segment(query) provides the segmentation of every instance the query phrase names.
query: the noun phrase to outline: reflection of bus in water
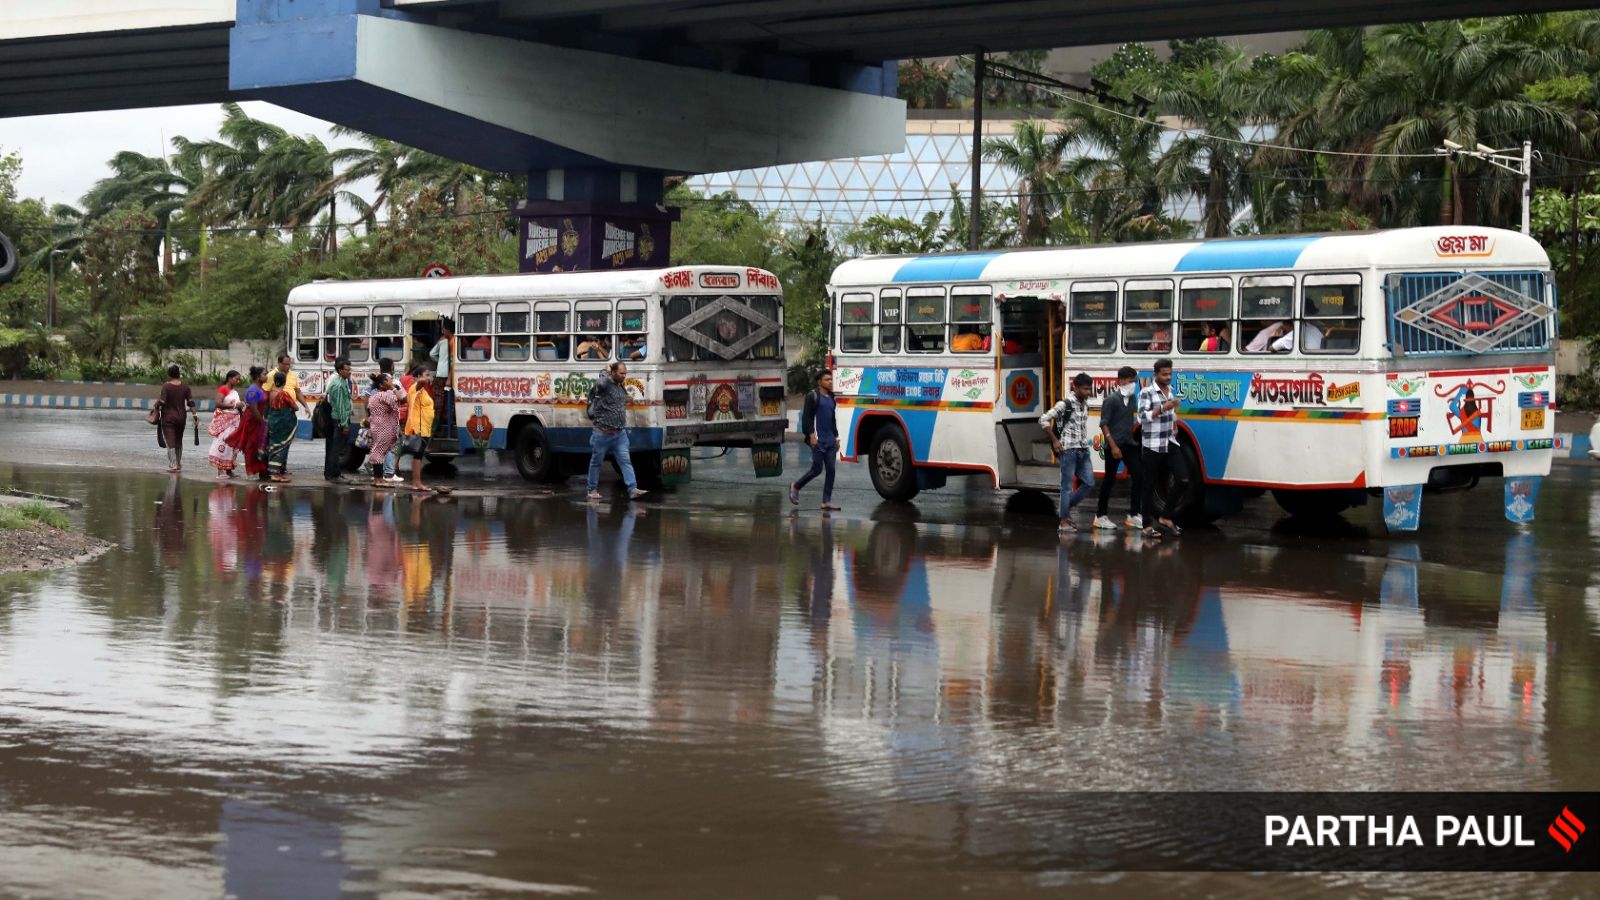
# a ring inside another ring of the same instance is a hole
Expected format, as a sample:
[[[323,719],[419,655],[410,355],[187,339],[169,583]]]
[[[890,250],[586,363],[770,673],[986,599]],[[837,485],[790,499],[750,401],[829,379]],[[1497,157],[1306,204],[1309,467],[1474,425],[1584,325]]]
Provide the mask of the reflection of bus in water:
[[[756,268],[695,266],[671,269],[352,282],[319,282],[294,289],[287,301],[290,348],[306,395],[319,399],[337,357],[351,360],[362,397],[380,360],[394,360],[398,372],[427,361],[447,317],[455,320],[456,336],[449,380],[455,395],[454,435],[465,449],[511,451],[524,478],[547,481],[586,466],[592,427],[586,416],[587,393],[613,361],[627,363],[628,425],[633,461],[643,484],[682,483],[690,480],[691,449],[698,446],[751,448],[757,477],[781,474],[781,442],[787,425],[782,350],[782,290],[775,276]]]
[[[1097,398],[1113,391],[1119,366],[1132,366],[1147,383],[1158,357],[1175,361],[1174,392],[1180,403],[1177,439],[1191,477],[1186,484],[1157,486],[1176,510],[1197,516],[1222,515],[1267,490],[1290,513],[1337,512],[1381,493],[1390,530],[1415,530],[1423,491],[1470,487],[1485,478],[1504,478],[1506,517],[1526,522],[1557,445],[1553,416],[1555,296],[1544,249],[1525,235],[1492,229],[1419,228],[1361,234],[1233,239],[908,257],[875,257],[843,263],[831,276],[831,349],[841,414],[842,456],[865,462],[878,492],[902,502],[956,474],[979,473],[1005,489],[1056,490],[1060,475],[1036,419],[1067,393],[1066,379],[1081,370],[1093,377]]]
[[[829,566],[816,577],[830,581],[833,604],[827,620],[780,637],[787,661],[779,680],[781,697],[850,721],[906,721],[1108,715],[1120,704],[1163,718],[1205,712],[1335,727],[1351,745],[1367,743],[1373,726],[1386,720],[1539,724],[1544,718],[1548,652],[1544,611],[1533,605],[1531,535],[1518,535],[1507,542],[1505,575],[1445,571],[1406,559],[1404,546],[1389,561],[1345,558],[1346,586],[1319,592],[1305,582],[1311,551],[1271,547],[1219,547],[1205,558],[1153,557],[1122,546],[1075,545],[1071,558],[1054,544],[960,542],[948,529],[879,522],[867,537],[840,530]],[[1480,608],[1457,597],[1494,595],[1498,586],[1502,604]],[[1428,572],[1430,590],[1419,592],[1419,568]]]

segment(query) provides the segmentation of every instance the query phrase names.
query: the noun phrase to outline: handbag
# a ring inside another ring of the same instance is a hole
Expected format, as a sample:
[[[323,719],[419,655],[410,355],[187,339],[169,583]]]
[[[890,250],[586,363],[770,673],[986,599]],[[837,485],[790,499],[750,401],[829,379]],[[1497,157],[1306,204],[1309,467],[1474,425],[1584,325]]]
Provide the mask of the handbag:
[[[413,434],[404,436],[401,443],[401,449],[403,454],[408,454],[418,458],[422,455],[425,445],[425,437]]]
[[[161,404],[157,403],[148,410],[146,417],[147,422],[151,425],[159,425],[162,409]]]
[[[371,443],[371,434],[369,426],[363,425],[358,430],[354,439],[354,446],[359,449],[365,450],[370,449]]]

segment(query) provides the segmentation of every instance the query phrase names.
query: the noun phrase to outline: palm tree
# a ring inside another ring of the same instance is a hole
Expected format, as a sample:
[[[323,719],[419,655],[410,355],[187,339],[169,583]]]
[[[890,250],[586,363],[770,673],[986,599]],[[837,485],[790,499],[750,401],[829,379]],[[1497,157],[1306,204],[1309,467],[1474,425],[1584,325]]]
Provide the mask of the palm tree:
[[[1071,136],[1040,121],[1029,120],[1018,123],[1011,138],[993,138],[983,141],[983,158],[1006,167],[1018,175],[1017,217],[1021,244],[1029,246],[1045,243],[1050,235],[1052,218],[1065,208],[1068,193],[1079,186],[1063,169],[1063,157],[1071,142]]]
[[[168,230],[174,215],[185,207],[188,192],[200,182],[200,170],[190,162],[175,163],[165,158],[149,156],[132,151],[120,151],[108,162],[113,174],[96,182],[81,200],[84,219],[95,220],[120,207],[134,206],[144,210],[158,223],[160,233],[150,236],[153,252],[160,252],[163,272],[172,277],[174,261],[174,245]]]
[[[1417,196],[1417,182],[1437,184],[1436,221],[1454,224],[1513,220],[1520,190],[1515,177],[1474,160],[1430,156],[1447,139],[1468,148],[1480,143],[1504,146],[1528,140],[1544,145],[1569,143],[1574,135],[1570,114],[1555,106],[1530,99],[1523,92],[1530,82],[1573,70],[1583,62],[1581,50],[1543,39],[1535,17],[1516,16],[1492,19],[1456,20],[1388,26],[1376,30],[1371,39],[1367,72],[1342,97],[1342,106],[1328,111],[1347,130],[1373,133],[1371,149],[1382,156],[1369,160],[1366,173],[1388,197],[1391,215],[1406,224],[1433,219],[1425,209],[1407,208],[1405,199]]]
[[[1241,142],[1249,125],[1252,136],[1259,130],[1251,125],[1255,113],[1254,80],[1250,60],[1237,48],[1217,42],[1197,42],[1188,63],[1172,69],[1169,77],[1150,78],[1143,88],[1163,114],[1179,117],[1187,130],[1178,136],[1161,156],[1156,171],[1160,182],[1183,185],[1202,201],[1202,228],[1207,238],[1230,234],[1235,211],[1248,200],[1244,176],[1256,149]]]
[[[1073,205],[1083,221],[1086,242],[1095,243],[1131,240],[1132,222],[1164,217],[1165,194],[1155,168],[1160,153],[1162,129],[1158,124],[1099,106],[1078,105],[1062,115],[1062,133],[1077,156],[1066,164],[1067,173],[1084,188],[1084,196]]]

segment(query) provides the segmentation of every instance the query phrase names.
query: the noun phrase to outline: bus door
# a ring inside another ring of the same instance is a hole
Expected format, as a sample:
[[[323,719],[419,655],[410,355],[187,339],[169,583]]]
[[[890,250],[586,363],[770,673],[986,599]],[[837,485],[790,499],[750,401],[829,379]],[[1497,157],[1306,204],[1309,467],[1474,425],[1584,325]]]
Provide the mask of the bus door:
[[[1059,304],[1044,296],[1029,294],[1019,296],[1001,295],[996,305],[999,322],[999,364],[1001,383],[995,406],[1003,480],[1013,481],[1004,471],[1014,472],[1016,466],[1037,463],[1051,464],[1052,460],[1047,441],[1041,455],[1034,443],[1043,437],[1036,420],[1059,397],[1062,366],[1061,334],[1053,328]]]

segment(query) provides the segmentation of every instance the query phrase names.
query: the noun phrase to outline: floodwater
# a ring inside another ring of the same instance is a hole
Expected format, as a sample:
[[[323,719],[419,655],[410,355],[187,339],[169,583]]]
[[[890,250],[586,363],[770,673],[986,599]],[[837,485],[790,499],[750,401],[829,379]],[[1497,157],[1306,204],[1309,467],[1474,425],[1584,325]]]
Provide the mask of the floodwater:
[[[1157,547],[1125,533],[1056,540],[1050,521],[1010,513],[988,491],[953,491],[911,508],[878,503],[857,469],[846,469],[843,516],[791,511],[778,484],[749,484],[745,459],[696,468],[703,487],[632,507],[511,488],[440,499],[299,485],[280,491],[102,468],[0,464],[0,483],[84,500],[78,524],[120,547],[72,571],[0,577],[0,897],[793,897],[1089,895],[1585,895],[1597,882],[1553,875],[1087,875],[1045,870],[989,829],[996,797],[1090,790],[1587,790],[1600,783],[1594,736],[1600,733],[1600,502],[1590,468],[1563,465],[1545,487],[1532,531],[1504,523],[1494,490],[1429,498],[1415,538],[1390,540],[1364,510],[1339,529],[1304,529],[1266,509]],[[9,429],[0,459],[38,455],[32,431]]]

